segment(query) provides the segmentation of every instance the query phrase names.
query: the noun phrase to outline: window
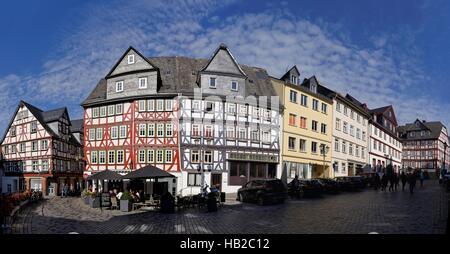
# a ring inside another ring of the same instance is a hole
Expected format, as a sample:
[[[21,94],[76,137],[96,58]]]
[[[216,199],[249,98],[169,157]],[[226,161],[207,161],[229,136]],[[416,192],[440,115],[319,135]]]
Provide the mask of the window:
[[[170,122],[170,124],[166,124],[166,137],[172,137],[173,135],[173,126]]]
[[[206,163],[211,164],[212,162],[212,151],[205,151],[204,154],[204,163]]]
[[[141,77],[143,78],[139,78],[138,83],[139,81],[139,89],[146,89],[147,87],[147,77]]]
[[[124,151],[122,150],[118,150],[117,153],[117,164],[123,164],[124,162]]]
[[[38,171],[39,169],[39,161],[32,161],[32,171]]]
[[[336,110],[337,112],[341,112],[341,103],[337,102],[336,105]]]
[[[307,107],[307,98],[308,100],[307,96],[302,94],[301,97],[301,105]]]
[[[163,163],[164,159],[163,156],[164,158],[163,150],[157,150],[156,155],[156,163]]]
[[[234,91],[238,91],[238,82],[236,81],[231,81],[231,90]]]
[[[327,104],[323,103],[322,104],[322,113],[326,114],[327,112]]]
[[[350,125],[350,134],[351,136],[355,136],[354,127],[353,125]]]
[[[364,160],[365,158],[365,148],[362,147],[361,150],[361,156]]]
[[[351,114],[351,119],[355,119],[355,112],[352,110],[350,110]]]
[[[345,155],[346,151],[346,143],[344,140],[342,143],[342,153],[344,153]]]
[[[191,153],[191,163],[199,163],[199,151],[197,150],[192,150]]]
[[[146,154],[146,150],[139,150],[138,155],[138,162],[141,163],[145,163]]]
[[[117,115],[119,115],[123,113],[123,104],[116,104],[115,109]]]
[[[226,130],[226,137],[229,139],[234,139],[235,137],[235,128],[232,126],[228,126]]]
[[[127,56],[128,64],[134,64],[135,62],[135,56],[136,55],[132,54]]]
[[[15,137],[16,135],[16,126],[12,126],[10,130],[10,135],[11,137]]]
[[[214,111],[214,103],[212,102],[206,102],[206,111],[209,112]]]
[[[109,105],[108,108],[108,116],[113,116],[114,114],[115,109],[115,105]]]
[[[166,150],[165,153],[166,153],[165,156],[165,162],[168,163],[172,163],[173,158],[172,153],[173,155],[173,151],[171,150]]]
[[[288,149],[291,150],[295,150],[296,140],[297,139],[293,137],[289,137],[288,140]]]
[[[192,127],[192,136],[196,137],[200,136],[200,129],[199,125],[195,124],[193,124]]]
[[[106,117],[106,106],[102,106],[104,107],[100,107],[100,117]]]
[[[263,131],[262,134],[262,141],[265,143],[270,143],[271,139],[270,138],[270,132],[268,131]]]
[[[299,148],[301,152],[306,152],[306,140],[302,139],[300,139],[299,142]]]
[[[145,137],[146,135],[146,124],[139,124],[139,137]]]
[[[92,108],[92,117],[94,118],[98,118],[99,116],[99,109],[97,106],[96,108]]]
[[[236,105],[232,103],[228,103],[227,106],[227,113],[233,115],[236,113]]]
[[[156,103],[157,104],[156,107],[157,105],[156,110],[159,111],[164,111],[164,100],[157,100]]]
[[[365,141],[366,139],[366,132],[363,131],[362,134],[362,140]]]
[[[357,114],[357,122],[360,123],[361,122],[361,118],[359,114]]]
[[[99,151],[99,164],[105,164],[106,158],[105,159],[106,155],[106,152],[104,151]]]
[[[41,150],[48,150],[48,141],[46,140],[42,140],[41,143]]]
[[[341,120],[337,118],[336,119],[335,124],[335,128],[336,130],[340,130],[341,128]]]
[[[126,138],[127,134],[126,132],[127,128],[127,126],[123,125],[121,126],[120,127],[120,132],[119,134],[120,138]]]
[[[358,127],[356,131],[356,137],[357,139],[361,139],[361,131]]]
[[[200,102],[198,101],[193,101],[192,103],[192,107],[194,111],[200,111]]]
[[[115,152],[114,150],[110,150],[109,152],[108,150],[108,163],[110,164],[114,164],[115,162]]]
[[[91,141],[95,140],[95,129],[89,129],[89,140]]]
[[[98,162],[98,152],[96,151],[92,151],[91,154],[91,163],[93,164],[97,164]]]
[[[172,111],[173,109],[173,101],[172,99],[168,99],[166,100],[165,101],[166,105],[165,106],[165,111]]]
[[[297,84],[297,76],[293,75],[291,75],[291,83],[293,84]]]
[[[103,129],[101,128],[97,128],[96,131],[96,140],[102,140],[103,136]]]
[[[314,120],[312,120],[312,129],[313,131],[317,131],[318,126],[318,122]]]
[[[138,103],[138,110],[139,112],[143,112],[146,111],[146,101],[144,100],[139,100]]]
[[[319,104],[318,100],[314,99],[312,101],[312,106],[313,110],[316,110],[317,112],[318,108],[318,104]]]
[[[289,113],[289,125],[292,126],[296,126],[296,115],[291,113]]]
[[[348,116],[348,109],[345,105],[344,108],[344,115]]]
[[[32,147],[31,145],[31,151],[33,151],[33,152],[38,150],[38,142],[36,141],[32,141],[31,143]]]
[[[300,128],[302,128],[306,129],[307,127],[307,118],[303,117],[300,117]]]
[[[239,107],[239,111],[240,115],[244,115],[243,116],[247,115],[247,106],[245,105],[240,105]]]
[[[42,167],[42,171],[44,171],[44,172],[49,170],[49,165],[48,160],[43,160],[41,161]]]
[[[334,149],[336,152],[340,152],[339,151],[340,144],[339,139],[335,139],[335,144]]]
[[[216,88],[216,78],[212,77],[209,79],[209,87],[212,88]]]
[[[260,134],[258,129],[253,129],[251,132],[251,140],[254,141],[259,141],[260,139],[259,134]]]
[[[164,137],[164,124],[157,124],[157,137]]]
[[[37,123],[38,122],[34,121],[30,123],[30,133],[36,133],[37,131]]]
[[[201,174],[197,173],[188,173],[188,186],[201,186]]]
[[[347,134],[348,132],[348,123],[344,121],[343,124],[343,132]]]
[[[246,129],[244,128],[239,128],[238,137],[240,140],[245,140],[246,138]]]
[[[148,151],[147,149],[147,163],[154,163],[154,150],[149,149]]]
[[[349,155],[353,155],[353,144],[349,144]]]
[[[213,127],[209,125],[208,125],[206,126],[205,127],[205,137],[209,138],[213,137]]]
[[[359,147],[360,146],[356,145],[355,150],[355,156],[357,157],[361,156],[359,154]]]
[[[124,82],[122,81],[117,81],[116,84],[116,92],[123,92],[124,88],[124,86],[123,88]]]
[[[312,141],[311,144],[311,152],[313,153],[317,153],[317,142]]]
[[[17,152],[16,149],[17,148],[15,144],[11,145],[11,153],[14,154]]]
[[[117,139],[118,137],[118,127],[116,126],[112,127],[111,128],[111,139]]]
[[[297,103],[297,92],[293,90],[290,90],[290,102]]]
[[[322,123],[321,126],[321,132],[322,134],[326,134],[327,130],[327,125]]]

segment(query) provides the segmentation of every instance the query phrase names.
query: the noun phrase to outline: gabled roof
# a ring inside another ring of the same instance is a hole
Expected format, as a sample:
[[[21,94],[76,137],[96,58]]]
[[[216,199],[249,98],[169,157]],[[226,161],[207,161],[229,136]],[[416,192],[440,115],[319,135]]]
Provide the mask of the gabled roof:
[[[181,93],[185,95],[193,94],[195,88],[199,88],[197,81],[197,73],[208,63],[208,59],[202,59],[174,56],[176,57],[153,57],[149,58],[160,71],[160,78],[161,85],[158,86],[158,95],[165,94],[176,94]],[[255,96],[277,96],[266,70],[261,68],[243,65],[239,65],[241,69],[247,74],[246,85],[246,96],[254,95]],[[98,83],[89,96],[82,102],[82,106],[85,106],[107,102],[107,88],[106,79],[102,79]],[[122,100],[132,99],[135,97],[119,98]]]
[[[378,108],[372,109],[371,108],[370,113],[375,114],[382,114],[386,112],[389,108],[392,108],[392,105],[387,106],[382,107]]]
[[[294,66],[285,73],[281,78],[281,80],[286,80],[286,79],[290,80],[291,79],[290,75],[291,71],[295,71],[297,73],[297,77],[300,77],[300,72],[295,64]]]
[[[397,128],[398,132],[401,134],[403,139],[408,140],[419,140],[434,139],[438,139],[440,135],[442,130],[442,128],[446,127],[439,121],[427,122],[421,121],[418,119],[413,123],[408,123],[404,125]],[[430,135],[419,136],[415,135],[413,138],[406,134],[413,131],[423,131],[421,130],[430,131]],[[419,128],[418,126],[417,126],[416,122],[420,122]]]
[[[71,123],[70,132],[73,133],[83,133],[84,127],[84,120],[82,119],[78,119],[76,120],[72,120]]]
[[[225,50],[231,58],[234,64],[238,69],[243,76],[247,77],[247,75],[237,62],[227,46],[223,43],[219,45],[219,46],[215,51],[214,53],[207,63],[200,71],[201,72],[205,71],[216,56],[220,51],[221,50]]]
[[[128,52],[132,50],[137,54],[145,61],[152,66],[156,68],[154,64],[148,59],[144,56],[137,50],[131,46],[130,46],[118,60],[106,76],[106,78],[110,77],[111,75],[123,59],[128,53]]]
[[[65,114],[67,115],[70,124],[70,120],[67,109],[65,106],[64,108],[60,108],[48,111],[43,112],[41,113],[43,120],[47,123],[55,121],[57,121]]]
[[[169,173],[154,166],[149,164],[149,165],[143,167],[137,170],[132,171],[126,175],[121,177],[123,178],[121,179],[140,179],[161,178],[175,178],[175,176]]]

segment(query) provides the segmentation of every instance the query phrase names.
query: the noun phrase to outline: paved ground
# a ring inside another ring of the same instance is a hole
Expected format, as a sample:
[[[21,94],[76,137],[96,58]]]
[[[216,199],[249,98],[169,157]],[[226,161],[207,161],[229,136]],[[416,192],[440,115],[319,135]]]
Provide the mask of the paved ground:
[[[435,181],[426,181],[424,187],[420,188],[412,195],[408,192],[397,191],[392,193],[375,191],[370,189],[358,192],[346,192],[336,195],[328,195],[317,199],[289,200],[285,204],[261,207],[251,204],[242,204],[238,202],[232,202],[215,213],[208,213],[193,209],[169,215],[151,211],[146,211],[127,213],[116,211],[93,209],[85,205],[80,198],[61,198],[57,197],[25,209],[17,219],[13,229],[13,233],[50,233],[65,234],[73,232],[82,233],[237,233],[357,233],[366,234],[370,232],[387,233],[444,233],[447,216],[447,201],[449,197],[438,185]]]

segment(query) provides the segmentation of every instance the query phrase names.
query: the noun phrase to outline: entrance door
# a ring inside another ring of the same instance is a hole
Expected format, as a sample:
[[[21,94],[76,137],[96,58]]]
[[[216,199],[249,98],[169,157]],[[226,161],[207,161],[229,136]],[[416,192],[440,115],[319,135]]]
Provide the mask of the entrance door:
[[[217,186],[219,187],[219,191],[222,191],[222,174],[212,174],[211,177],[211,187],[213,186]]]

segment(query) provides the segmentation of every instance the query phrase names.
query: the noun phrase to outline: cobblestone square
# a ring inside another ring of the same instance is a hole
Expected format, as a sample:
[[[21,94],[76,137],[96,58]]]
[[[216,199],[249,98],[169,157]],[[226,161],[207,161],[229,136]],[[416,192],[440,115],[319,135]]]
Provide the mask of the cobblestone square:
[[[373,231],[382,234],[440,234],[445,233],[449,195],[433,180],[425,181],[424,187],[418,187],[413,195],[406,191],[382,192],[371,189],[355,192],[344,192],[315,199],[288,200],[285,204],[260,207],[253,204],[242,204],[235,201],[231,201],[217,212],[213,213],[201,212],[196,209],[192,209],[172,214],[164,214],[154,211],[139,211],[127,213],[116,211],[93,209],[84,204],[80,198],[64,198],[56,197],[42,202],[26,209],[19,215],[13,228],[13,233],[54,234],[66,234],[75,232],[82,234],[117,234],[140,233],[163,234],[204,234],[217,233],[232,234],[299,233],[366,234]]]

